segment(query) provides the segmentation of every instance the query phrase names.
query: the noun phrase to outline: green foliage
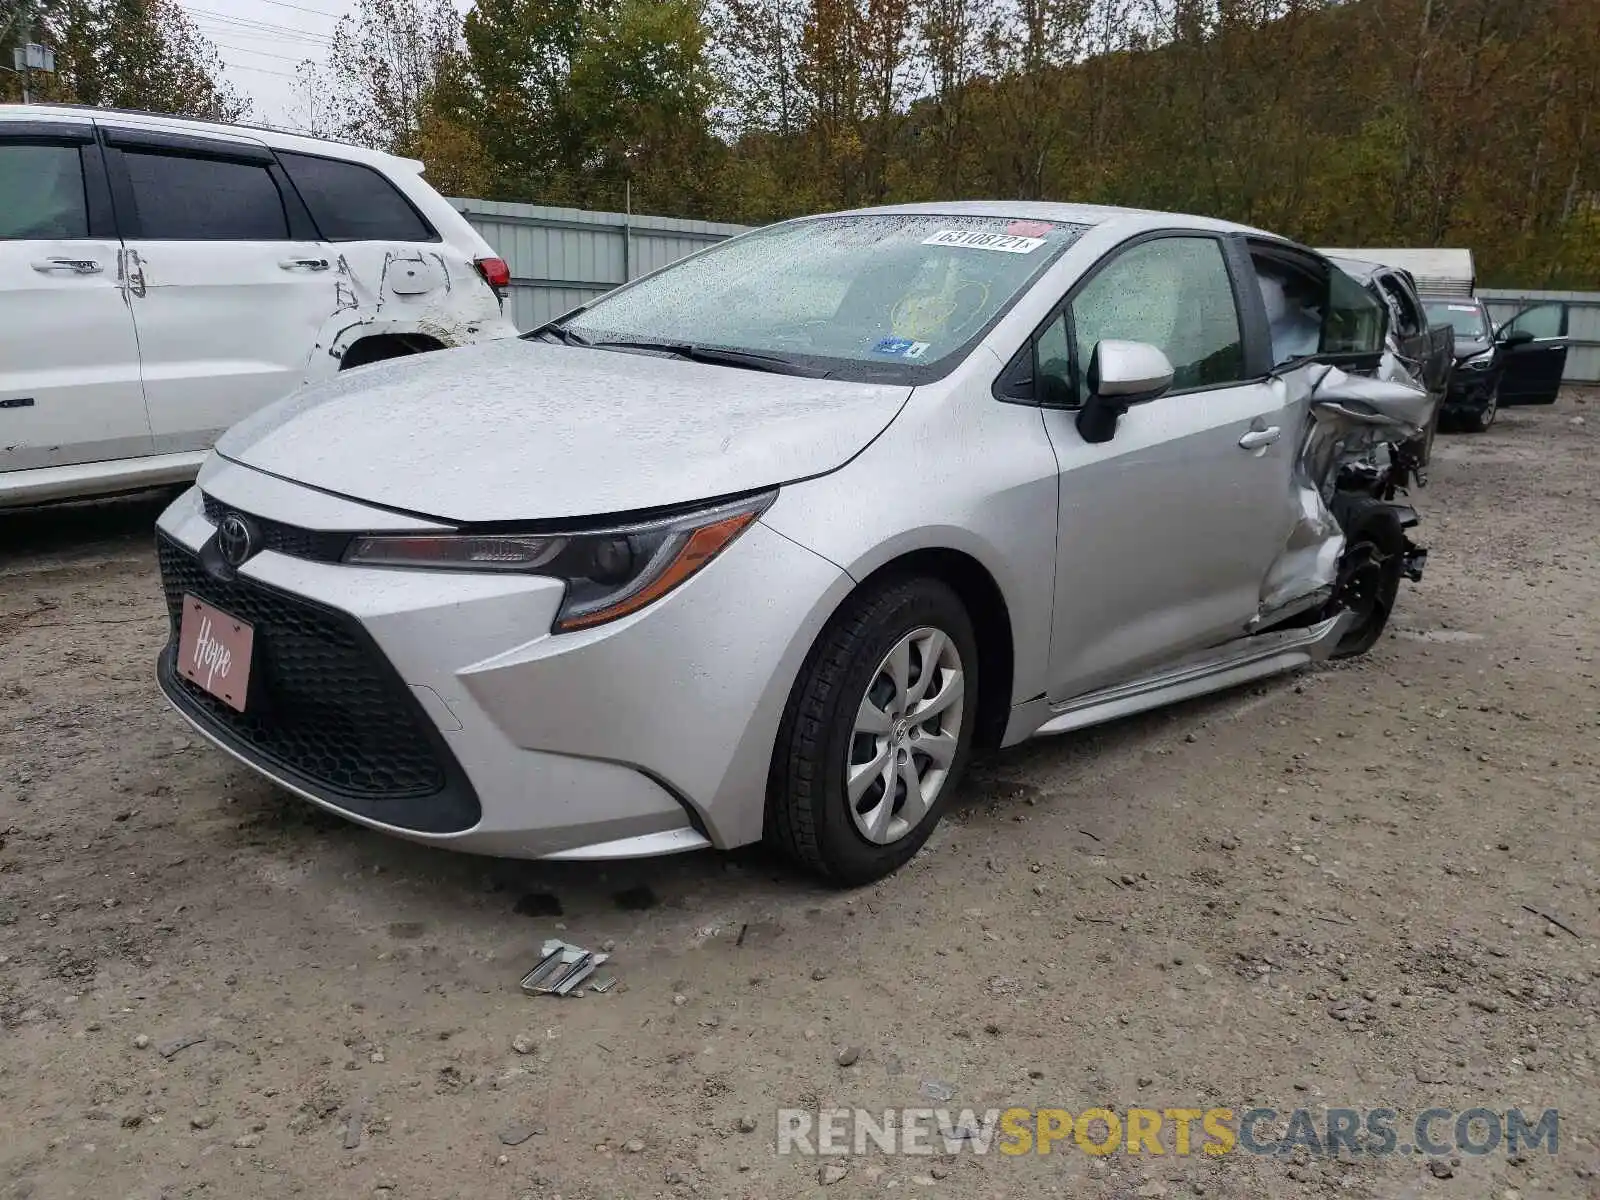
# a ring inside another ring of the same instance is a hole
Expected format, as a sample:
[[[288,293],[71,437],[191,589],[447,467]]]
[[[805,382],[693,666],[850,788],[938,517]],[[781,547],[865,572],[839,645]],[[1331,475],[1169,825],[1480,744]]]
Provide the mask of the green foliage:
[[[248,104],[220,79],[222,64],[214,46],[200,35],[176,0],[47,0],[37,12],[34,39],[56,47],[56,74],[33,74],[32,85],[36,100],[131,108],[205,119],[238,120],[248,112]],[[0,99],[20,100],[20,84],[14,75],[0,75]]]
[[[996,197],[1107,203],[1207,213],[1273,229],[1315,245],[1466,245],[1476,250],[1485,282],[1594,288],[1600,280],[1600,9],[1596,0],[769,0],[479,0],[462,21],[451,0],[366,0],[338,29],[329,65],[311,75],[312,123],[322,131],[423,158],[442,190],[496,198],[616,209],[630,193],[635,210],[755,223],[807,212],[893,201]],[[52,0],[48,25],[63,53],[60,94],[74,99],[227,116],[238,101],[215,83],[215,57],[171,0]]]

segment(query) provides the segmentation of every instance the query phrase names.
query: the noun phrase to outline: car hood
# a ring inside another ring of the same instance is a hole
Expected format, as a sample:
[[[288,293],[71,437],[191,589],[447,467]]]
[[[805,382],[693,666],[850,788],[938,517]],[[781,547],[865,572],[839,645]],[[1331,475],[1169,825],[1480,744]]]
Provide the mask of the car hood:
[[[842,466],[888,426],[909,396],[909,387],[802,378],[645,355],[510,339],[364,367],[301,391],[234,426],[218,441],[217,451],[228,459],[313,487],[398,510],[464,523],[591,517],[687,503],[816,476]]]
[[[1454,350],[1457,361],[1463,361],[1483,353],[1491,349],[1493,343],[1484,339],[1456,337]]]

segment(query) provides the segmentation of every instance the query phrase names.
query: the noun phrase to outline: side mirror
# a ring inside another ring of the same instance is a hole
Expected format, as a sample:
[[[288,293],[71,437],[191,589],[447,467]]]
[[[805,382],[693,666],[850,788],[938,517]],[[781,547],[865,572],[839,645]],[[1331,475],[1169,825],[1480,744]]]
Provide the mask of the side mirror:
[[[1175,374],[1171,363],[1160,349],[1147,343],[1107,339],[1096,343],[1088,370],[1089,397],[1077,417],[1077,429],[1085,441],[1094,444],[1109,441],[1114,435],[1119,418],[1133,404],[1157,398],[1170,389]]]
[[[1524,329],[1513,329],[1501,333],[1499,337],[1500,342],[1509,347],[1513,347],[1530,343],[1536,340],[1533,333]]]

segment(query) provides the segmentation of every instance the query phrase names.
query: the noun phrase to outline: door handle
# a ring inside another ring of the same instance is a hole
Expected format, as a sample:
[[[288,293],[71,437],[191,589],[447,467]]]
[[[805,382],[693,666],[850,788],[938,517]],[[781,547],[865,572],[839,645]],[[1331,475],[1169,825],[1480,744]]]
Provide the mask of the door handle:
[[[1252,451],[1264,448],[1275,443],[1281,438],[1282,432],[1280,427],[1271,426],[1266,428],[1251,430],[1240,437],[1238,444],[1241,448]]]
[[[282,259],[279,263],[280,268],[287,271],[303,271],[318,272],[328,270],[330,265],[327,259],[307,258]]]
[[[81,275],[97,274],[103,271],[102,265],[95,259],[50,258],[42,260],[34,261],[31,265],[36,272],[45,273],[71,273]]]

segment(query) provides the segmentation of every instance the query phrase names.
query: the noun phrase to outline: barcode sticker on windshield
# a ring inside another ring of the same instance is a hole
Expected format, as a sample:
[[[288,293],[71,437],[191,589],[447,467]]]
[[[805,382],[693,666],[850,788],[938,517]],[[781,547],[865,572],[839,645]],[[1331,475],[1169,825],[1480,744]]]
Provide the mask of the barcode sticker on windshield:
[[[1450,304],[1448,307],[1450,311],[1470,313],[1476,314],[1478,310],[1474,305]]]
[[[1041,238],[970,230],[942,230],[923,240],[923,244],[979,249],[1018,254],[1030,253],[1045,245],[1045,239]]]

